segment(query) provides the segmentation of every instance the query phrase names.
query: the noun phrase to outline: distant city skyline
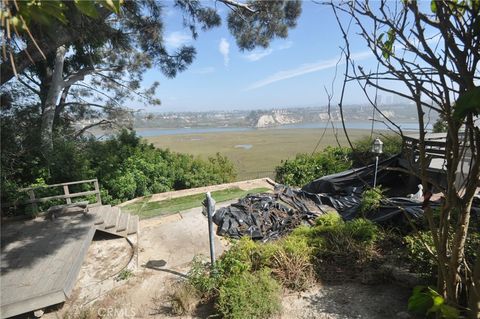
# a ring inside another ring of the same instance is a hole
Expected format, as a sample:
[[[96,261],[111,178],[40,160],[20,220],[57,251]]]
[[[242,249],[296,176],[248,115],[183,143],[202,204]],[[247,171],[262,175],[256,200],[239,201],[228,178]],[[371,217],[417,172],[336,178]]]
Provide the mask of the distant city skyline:
[[[205,32],[200,32],[197,41],[193,40],[188,30],[183,27],[181,14],[170,5],[165,8],[165,39],[167,48],[172,50],[183,44],[191,44],[196,47],[197,57],[189,68],[172,79],[165,78],[159,70],[152,69],[145,74],[144,81],[145,87],[155,81],[161,82],[156,96],[163,102],[161,106],[147,107],[137,104],[127,106],[154,112],[263,109],[278,107],[295,107],[322,106],[328,103],[327,89],[331,94],[334,78],[332,104],[338,101],[345,66],[340,58],[343,41],[333,14],[329,7],[305,1],[303,5],[303,11],[296,28],[290,30],[288,39],[278,39],[272,42],[270,48],[241,52],[237,47],[224,22],[221,27]],[[353,57],[365,67],[374,69],[376,61],[361,39],[352,39],[350,44]],[[348,83],[344,104],[369,104],[357,83]],[[217,3],[221,16],[226,17],[228,8]],[[335,77],[335,66],[338,67]]]

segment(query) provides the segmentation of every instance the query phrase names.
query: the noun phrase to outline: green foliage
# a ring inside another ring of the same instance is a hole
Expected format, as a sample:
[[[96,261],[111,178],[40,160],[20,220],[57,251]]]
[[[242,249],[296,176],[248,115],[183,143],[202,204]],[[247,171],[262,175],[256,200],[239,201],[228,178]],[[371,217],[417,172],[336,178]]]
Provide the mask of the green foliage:
[[[427,245],[432,252],[436,255],[436,250],[434,245],[432,236],[430,231],[421,231],[415,234],[405,236],[404,239],[407,249],[407,259],[410,265],[410,270],[421,275],[432,283],[435,282],[437,271],[437,261],[428,250],[425,245]],[[466,264],[473,265],[478,257],[478,253],[480,250],[480,234],[474,228],[469,230],[465,243],[465,254]],[[451,242],[452,238],[449,239]]]
[[[218,259],[213,268],[196,257],[189,273],[189,284],[196,289],[204,299],[213,300],[220,315],[226,318],[261,318],[269,316],[277,312],[279,308],[279,296],[280,286],[296,291],[307,289],[315,279],[314,267],[317,266],[317,273],[323,279],[327,269],[333,269],[337,277],[339,268],[355,273],[367,262],[374,257],[376,245],[382,237],[379,228],[369,220],[360,219],[344,222],[338,214],[331,213],[320,216],[313,227],[299,226],[289,235],[276,241],[265,243],[255,242],[248,236],[234,242],[231,248]]]
[[[119,281],[123,280],[127,280],[134,275],[132,271],[133,270],[128,269],[124,269],[117,275],[116,279]]]
[[[378,209],[380,207],[381,201],[385,196],[383,195],[384,191],[380,186],[375,187],[367,189],[362,193],[362,197],[360,207],[360,211],[365,214],[366,213],[370,211],[374,211]]]
[[[446,133],[447,131],[448,125],[446,121],[444,119],[440,118],[434,123],[432,131],[434,133]]]
[[[204,298],[204,299],[208,299],[215,295],[217,288],[219,284],[219,276],[215,274],[211,274],[210,264],[204,262],[202,256],[195,256],[192,262],[191,267],[188,273],[188,283],[198,291]]]
[[[374,139],[369,136],[365,136],[357,140],[353,143],[354,149],[350,155],[353,163],[353,167],[359,167],[374,163],[376,154],[371,153],[372,145]],[[383,143],[383,153],[379,155],[379,159],[382,160],[388,158],[392,156],[400,153],[402,148],[402,138],[398,135],[387,135],[380,137]]]
[[[460,311],[457,309],[445,303],[445,299],[436,291],[430,287],[422,286],[415,287],[411,296],[408,301],[408,310],[416,314],[424,316],[427,318],[434,318],[455,319],[460,318]]]
[[[469,114],[478,116],[480,112],[480,86],[477,86],[460,96],[456,101],[453,116],[456,120],[460,121],[465,118]]]
[[[55,151],[48,163],[40,160],[34,164],[27,153],[20,157],[12,155],[2,156],[2,201],[7,198],[15,198],[17,188],[29,186],[39,177],[47,184],[67,182],[87,179],[98,178],[102,195],[102,202],[110,204],[116,204],[137,197],[162,192],[229,182],[234,181],[235,175],[232,163],[225,157],[219,154],[206,160],[199,159],[190,155],[175,153],[168,150],[160,150],[144,142],[132,132],[123,131],[119,135],[104,141],[100,141],[92,139],[73,140],[63,137],[56,137],[55,142]],[[4,139],[10,137],[14,139],[14,130],[5,132],[6,136],[2,136],[2,150],[16,151],[22,148],[22,143],[15,145],[5,145]],[[11,170],[7,169],[23,161],[23,165]],[[28,166],[35,167],[31,170],[27,170]]]
[[[353,276],[357,271],[377,256],[376,249],[377,244],[382,237],[382,233],[377,225],[368,220],[360,218],[345,222],[341,218],[337,213],[329,213],[319,217],[313,227],[299,227],[292,232],[291,236],[297,238],[306,238],[308,244],[312,250],[316,267],[317,274],[323,279],[328,280],[337,280],[334,275],[332,278],[327,278],[332,268],[338,268],[346,272],[351,272]]]
[[[301,11],[301,1],[297,0],[293,1],[289,0],[273,1],[266,1],[253,0],[246,2],[251,10],[241,10],[241,15],[234,11],[228,17],[228,27],[233,36],[236,38],[236,42],[241,50],[251,50],[258,46],[267,48],[271,40],[276,37],[285,38],[288,36],[288,29],[296,26],[296,21],[300,15]]]
[[[235,274],[227,278],[220,288],[216,307],[223,318],[239,319],[248,318],[267,318],[279,312],[281,308],[281,291],[280,286],[270,275],[268,269],[264,269],[255,273],[245,272]]]
[[[312,155],[304,154],[299,154],[292,160],[287,160],[275,169],[276,175],[276,181],[283,184],[295,186],[301,186],[317,178],[327,175],[343,171],[351,167],[351,162],[349,159],[349,151],[347,148],[333,147],[326,147],[323,151]]]
[[[430,231],[424,231],[416,234],[408,235],[404,237],[407,249],[407,257],[410,264],[410,270],[415,273],[419,274],[433,283],[437,267],[436,262],[434,258],[424,245],[427,245],[435,255],[436,251],[433,243],[433,239]]]

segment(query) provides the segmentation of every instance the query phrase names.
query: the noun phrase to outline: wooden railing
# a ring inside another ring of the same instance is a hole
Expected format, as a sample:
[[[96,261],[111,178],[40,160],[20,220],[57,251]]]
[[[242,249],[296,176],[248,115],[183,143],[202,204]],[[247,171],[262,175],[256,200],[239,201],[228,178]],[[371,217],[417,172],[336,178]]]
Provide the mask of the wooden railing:
[[[17,190],[21,192],[27,193],[29,199],[19,202],[9,203],[1,206],[16,206],[20,205],[31,204],[33,209],[34,214],[38,212],[38,203],[44,203],[48,201],[60,199],[65,199],[66,204],[72,204],[72,198],[87,196],[91,195],[95,195],[97,201],[88,205],[101,205],[101,198],[98,180],[96,179],[89,179],[91,180],[86,180],[64,183],[55,184],[24,188]],[[63,187],[64,195],[58,195],[43,197],[37,197],[35,193],[36,190],[44,189],[49,188],[54,188],[57,187]],[[70,192],[70,185],[88,184],[93,182],[94,190],[78,192]]]

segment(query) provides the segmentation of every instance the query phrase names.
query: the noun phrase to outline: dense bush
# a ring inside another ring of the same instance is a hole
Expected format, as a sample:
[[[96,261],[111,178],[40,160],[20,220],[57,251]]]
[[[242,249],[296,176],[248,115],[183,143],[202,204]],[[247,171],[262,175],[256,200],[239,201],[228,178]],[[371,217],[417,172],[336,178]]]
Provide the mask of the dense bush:
[[[368,136],[366,136],[353,142],[353,150],[350,154],[350,160],[352,161],[353,167],[359,167],[367,165],[374,163],[376,154],[372,154],[371,150],[374,139]],[[382,160],[388,158],[392,156],[400,153],[402,148],[402,141],[401,136],[392,134],[390,135],[385,135],[381,137],[383,143],[383,153],[379,155],[379,159]]]
[[[343,171],[350,168],[351,164],[349,157],[349,151],[347,148],[333,147],[327,147],[321,152],[310,155],[308,154],[299,154],[292,160],[285,160],[281,165],[276,167],[276,181],[283,184],[294,186],[301,186],[317,178],[327,175]]]
[[[91,141],[87,143],[85,151],[94,170],[94,176],[98,177],[102,187],[106,190],[104,199],[112,204],[136,197],[172,190],[182,189],[229,182],[235,178],[234,168],[232,163],[219,154],[204,160],[185,154],[174,153],[168,150],[160,150],[138,138],[135,134],[124,131],[116,137],[106,141]]]
[[[353,143],[354,148],[353,151],[349,148],[345,147],[326,147],[323,151],[312,154],[297,154],[294,159],[283,161],[275,170],[277,182],[293,186],[302,186],[310,182],[315,179],[331,174],[339,172],[355,167],[364,166],[375,162],[375,154],[372,154],[371,149],[373,141],[368,135],[358,140]],[[402,142],[401,138],[396,135],[386,135],[381,138],[384,143],[383,150],[383,154],[380,155],[380,159],[384,159],[401,152]]]
[[[161,192],[223,183],[234,181],[235,173],[233,165],[227,158],[218,154],[205,160],[185,154],[175,153],[168,150],[157,149],[136,136],[134,132],[122,131],[121,133],[104,141],[93,139],[82,139],[74,141],[65,137],[59,136],[55,139],[55,151],[47,163],[43,162],[36,165],[35,175],[20,169],[10,171],[2,166],[2,201],[12,201],[15,197],[17,188],[31,186],[35,181],[40,180],[47,184],[67,182],[87,179],[98,178],[104,203],[114,204],[140,196]],[[2,155],[2,164],[13,164],[7,161],[16,159]],[[24,159],[27,163],[31,163],[29,159]]]
[[[298,238],[306,238],[313,252],[313,259],[318,276],[324,280],[344,280],[357,275],[360,270],[377,257],[376,247],[382,236],[381,229],[371,221],[360,218],[345,222],[342,219],[337,213],[330,213],[325,215],[320,216],[313,227],[302,226],[295,229],[290,236]]]
[[[223,318],[239,319],[248,318],[267,318],[279,312],[281,308],[281,291],[280,286],[270,275],[268,269],[265,268],[257,272],[244,272],[227,277],[219,289],[218,299],[216,305],[217,309]]]
[[[376,210],[380,207],[381,201],[385,196],[383,195],[384,191],[380,186],[376,186],[378,187],[366,189],[362,194],[362,196],[360,206],[360,211],[364,214],[370,211],[372,211]]]
[[[329,213],[319,217],[314,226],[299,226],[289,236],[268,243],[256,242],[246,236],[237,241],[218,259],[213,268],[195,258],[188,277],[188,284],[195,288],[204,301],[214,301],[217,310],[225,318],[254,318],[265,317],[279,311],[279,302],[280,286],[293,291],[300,291],[309,287],[315,280],[315,269],[321,279],[331,279],[325,277],[333,268],[336,277],[340,274],[339,269],[346,270],[350,273],[356,273],[361,265],[362,267],[376,256],[376,246],[382,236],[381,230],[373,223],[364,219],[360,219],[344,222],[338,214]]]
[[[410,271],[421,275],[432,283],[437,279],[434,277],[437,272],[437,262],[433,255],[430,252],[436,253],[431,232],[429,231],[419,231],[418,233],[409,235],[404,237],[407,248],[407,259],[410,266]],[[480,233],[472,229],[468,235],[465,244],[465,258],[469,264],[474,264],[480,250]]]

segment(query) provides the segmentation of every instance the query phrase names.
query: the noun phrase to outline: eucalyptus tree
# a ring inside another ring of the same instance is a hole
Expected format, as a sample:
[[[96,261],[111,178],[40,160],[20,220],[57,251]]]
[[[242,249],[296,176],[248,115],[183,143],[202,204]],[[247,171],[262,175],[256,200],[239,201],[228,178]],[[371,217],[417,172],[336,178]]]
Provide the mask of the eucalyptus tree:
[[[347,62],[345,66],[345,85],[349,82],[358,83],[379,113],[372,90],[396,95],[406,99],[416,106],[419,123],[419,137],[417,169],[409,172],[421,178],[424,189],[432,182],[428,177],[427,169],[429,155],[426,150],[427,119],[428,113],[437,113],[444,123],[447,134],[445,156],[446,186],[436,185],[443,191],[444,197],[438,216],[425,202],[425,212],[433,239],[433,246],[427,248],[436,261],[438,269],[438,289],[449,305],[460,307],[467,305],[465,295],[469,296],[470,317],[478,318],[480,306],[480,256],[474,264],[465,259],[465,244],[468,239],[472,202],[479,185],[480,171],[480,130],[477,123],[480,110],[480,1],[431,1],[431,3],[412,1],[391,2],[383,0],[372,2],[329,2],[345,40],[344,52]],[[377,62],[377,66],[371,70],[355,61],[350,44],[353,36],[363,39],[371,55]],[[457,174],[460,168],[466,178],[459,182]],[[400,129],[394,122],[385,117],[392,128]]]

